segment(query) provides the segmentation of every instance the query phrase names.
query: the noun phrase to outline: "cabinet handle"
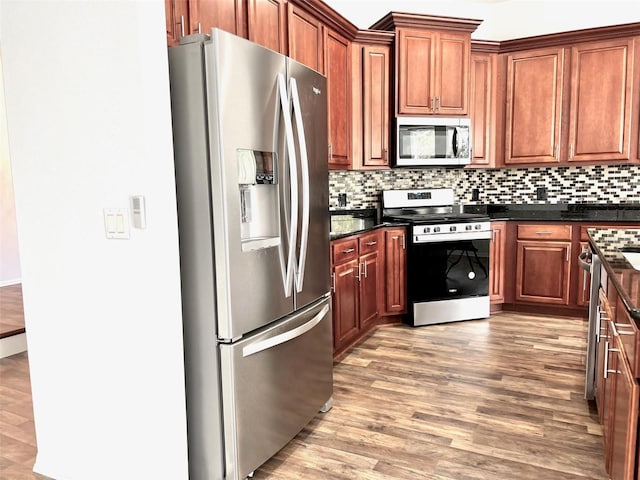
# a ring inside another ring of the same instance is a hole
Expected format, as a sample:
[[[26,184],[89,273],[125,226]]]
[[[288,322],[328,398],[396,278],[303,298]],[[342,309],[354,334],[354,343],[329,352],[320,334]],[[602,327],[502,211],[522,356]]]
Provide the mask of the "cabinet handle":
[[[333,153],[332,144],[330,144],[328,145],[329,153],[329,159],[332,160],[333,158]]]
[[[184,37],[185,35],[184,17],[184,15],[182,15],[178,24],[180,25],[181,31],[181,37]]]
[[[367,278],[368,274],[367,276],[367,263],[366,261],[362,264],[363,266],[364,278]]]
[[[569,262],[569,253],[570,247],[566,247],[565,249],[566,253],[566,262]]]
[[[435,97],[431,97],[431,109],[433,113],[435,110]]]
[[[406,235],[401,235],[402,244],[402,248],[403,250],[406,249],[405,236]]]
[[[331,280],[332,284],[331,289],[334,294],[336,291],[336,277],[335,273],[332,273],[331,276]]]
[[[377,241],[370,241],[372,242],[367,242],[366,245],[368,246],[372,246],[377,244]]]
[[[382,157],[383,161],[387,161],[389,159],[387,158],[388,154],[387,148],[383,148],[382,153]]]
[[[441,105],[440,100],[440,96],[437,96],[436,99],[436,107],[438,112],[440,111],[440,107]]]
[[[536,231],[535,233],[538,235],[550,235],[554,232],[548,231]]]
[[[361,265],[359,262],[355,270],[357,270],[357,272],[355,275],[356,279],[357,277],[358,282],[361,282]]]
[[[617,328],[625,328],[629,327],[632,328],[630,324],[613,323],[616,328],[616,333],[619,335],[635,335],[635,331],[629,331],[617,330]]]
[[[604,371],[604,379],[607,379],[609,373],[621,373],[617,370],[612,370],[608,368],[608,361],[609,353],[612,352],[620,352],[620,350],[619,349],[609,348],[609,341],[605,342],[605,346]]]
[[[353,248],[347,248],[342,251],[343,254],[346,254],[354,252],[356,250]]]
[[[198,22],[197,33],[200,34],[201,34],[201,24],[202,23]]]
[[[570,149],[569,158],[572,159],[573,157],[573,144],[570,145]]]

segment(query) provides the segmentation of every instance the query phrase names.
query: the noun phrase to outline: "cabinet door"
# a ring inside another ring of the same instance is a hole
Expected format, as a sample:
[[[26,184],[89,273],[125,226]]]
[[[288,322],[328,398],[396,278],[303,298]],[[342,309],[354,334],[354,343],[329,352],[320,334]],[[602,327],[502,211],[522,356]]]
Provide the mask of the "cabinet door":
[[[492,235],[490,245],[489,256],[490,260],[489,275],[489,293],[491,303],[504,303],[504,262],[506,242],[506,222],[491,222],[491,231]]]
[[[398,95],[398,114],[430,114],[434,112],[435,104],[435,72],[433,71],[435,46],[437,39],[437,34],[429,31],[406,29],[398,29],[397,37],[398,47],[396,54],[399,56],[396,80]]]
[[[569,160],[575,162],[601,160],[630,160],[630,150],[631,98],[633,75],[633,39],[620,40],[582,44],[572,48],[570,125],[569,130]]]
[[[216,27],[234,34],[245,37],[245,22],[244,18],[245,14],[242,0],[189,0],[189,33],[209,33],[212,27]]]
[[[468,95],[468,84],[470,60],[470,36],[466,34],[459,34],[448,32],[441,32],[438,37],[435,61],[435,90],[436,94],[435,103],[436,113],[446,115],[463,115],[467,113]]]
[[[283,54],[287,54],[287,46],[285,36],[286,13],[284,0],[247,0],[248,38],[252,41]]]
[[[168,47],[178,45],[183,32],[182,30],[185,29],[184,34],[187,35],[188,21],[188,0],[165,0],[165,7],[166,29]]]
[[[389,111],[390,107],[389,96],[390,47],[385,46],[364,46],[363,51],[363,141],[364,146],[363,153],[363,166],[389,166],[389,140],[390,132]]]
[[[336,168],[349,168],[351,164],[351,143],[352,139],[351,130],[352,109],[351,98],[351,48],[350,43],[347,39],[335,32],[326,28],[325,45],[325,68],[327,81],[329,160],[329,166]]]
[[[494,91],[496,79],[496,54],[472,53],[471,58],[470,85],[470,116],[472,124],[471,132],[472,136],[472,154],[471,165],[483,165],[488,166],[492,165],[492,151],[494,147],[491,142],[492,129],[494,125],[493,112]]]
[[[377,251],[360,257],[360,293],[359,302],[360,328],[363,329],[378,318],[378,296],[380,277],[380,258]]]
[[[288,53],[291,58],[321,73],[324,73],[324,63],[323,27],[319,20],[292,4],[288,2]]]
[[[334,351],[339,350],[347,344],[357,335],[359,330],[358,313],[359,287],[358,275],[359,271],[359,264],[357,259],[344,264],[336,265],[334,269],[334,280],[335,290],[333,296],[333,313]]]
[[[518,239],[517,246],[516,301],[544,303],[549,304],[568,305],[569,301],[570,273],[570,258],[571,242],[522,241]]]
[[[636,444],[637,434],[638,409],[640,398],[637,382],[631,372],[624,353],[624,349],[620,345],[618,336],[613,336],[614,349],[611,353],[611,363],[612,389],[610,429],[610,463],[609,474],[611,480],[634,480]]]
[[[606,444],[607,437],[606,430],[608,426],[608,413],[606,391],[607,383],[604,375],[605,365],[605,357],[608,353],[609,343],[608,321],[601,321],[601,317],[599,314],[598,323],[598,327],[596,350],[595,381],[595,399],[600,423],[603,428],[603,432]],[[600,307],[600,311],[603,308],[602,303],[603,296],[601,294]]]
[[[404,228],[385,229],[385,282],[386,286],[385,293],[386,314],[396,314],[406,312],[406,232]]]
[[[554,163],[559,161],[562,98],[563,94],[564,56],[564,49],[545,49],[508,56],[507,69],[507,95],[505,157],[505,164],[536,163]]]

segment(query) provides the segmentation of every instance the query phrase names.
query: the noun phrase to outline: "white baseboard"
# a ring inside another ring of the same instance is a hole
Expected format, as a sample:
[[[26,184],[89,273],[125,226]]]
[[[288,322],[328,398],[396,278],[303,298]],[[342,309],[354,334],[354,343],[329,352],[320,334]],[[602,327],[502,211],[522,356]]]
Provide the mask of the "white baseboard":
[[[0,281],[0,287],[10,286],[11,285],[20,284],[21,282],[21,278],[16,278],[18,279],[13,279]]]
[[[23,352],[27,350],[27,345],[26,336],[25,332],[20,334],[14,335],[0,339],[0,358],[4,358],[15,354]]]

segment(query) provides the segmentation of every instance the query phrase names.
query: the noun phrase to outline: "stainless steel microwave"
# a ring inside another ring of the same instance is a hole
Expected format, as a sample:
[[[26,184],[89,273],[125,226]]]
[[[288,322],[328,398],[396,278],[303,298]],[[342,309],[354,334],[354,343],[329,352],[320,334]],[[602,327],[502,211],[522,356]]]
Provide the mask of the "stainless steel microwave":
[[[397,151],[396,166],[401,167],[442,166],[459,166],[469,164],[471,160],[470,135],[470,119],[463,117],[397,117],[397,130],[396,147]]]

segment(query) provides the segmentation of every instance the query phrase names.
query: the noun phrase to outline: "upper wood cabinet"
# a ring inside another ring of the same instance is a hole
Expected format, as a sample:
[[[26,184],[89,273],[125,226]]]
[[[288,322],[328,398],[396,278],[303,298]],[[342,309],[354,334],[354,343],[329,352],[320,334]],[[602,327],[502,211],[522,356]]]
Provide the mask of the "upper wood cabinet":
[[[602,160],[622,160],[626,161],[630,159],[630,132],[631,118],[634,47],[634,39],[628,38],[619,40],[587,43],[577,45],[571,48],[571,101],[569,114],[568,153],[568,161],[575,162]]]
[[[470,50],[470,34],[400,28],[397,32],[397,47],[398,65],[397,76],[398,114],[417,115],[435,114],[454,115],[467,115]]]
[[[324,73],[324,28],[320,20],[294,4],[288,2],[288,55],[295,60],[321,73]]]
[[[246,36],[245,28],[246,20],[246,14],[243,0],[165,0],[165,8],[167,40],[169,46],[178,45],[181,37],[196,33],[208,33],[212,28],[216,27],[240,36]]]
[[[446,17],[439,17],[395,12],[391,12],[370,28],[374,29],[394,31],[396,36],[395,67],[395,114],[400,115],[464,115],[468,114],[469,79],[471,40],[471,34],[481,22],[480,20]]]
[[[496,167],[496,132],[499,127],[497,115],[497,53],[471,53],[470,82],[470,104],[469,112],[471,120],[472,152],[471,166]]]
[[[328,149],[329,155],[328,162],[330,168],[350,168],[352,161],[352,131],[351,127],[352,111],[351,80],[351,43],[341,35],[327,28],[325,32],[324,42],[325,48],[325,73],[327,78],[328,124]]]
[[[564,70],[564,48],[534,50],[510,55],[507,59],[507,85],[505,143],[505,164],[538,163],[558,163],[560,152]]]
[[[173,46],[178,45],[181,37],[187,34],[188,23],[189,19],[188,0],[165,0],[165,8],[166,30],[167,40],[168,46]]]
[[[247,0],[248,39],[254,42],[281,53],[287,54],[288,48],[286,36],[286,28],[287,16],[285,0]]]
[[[363,153],[362,166],[367,167],[389,167],[390,123],[390,86],[389,82],[390,62],[390,47],[383,45],[374,45],[372,46],[363,46],[362,51],[363,64],[362,71],[362,88],[363,96],[362,103],[363,125]]]

